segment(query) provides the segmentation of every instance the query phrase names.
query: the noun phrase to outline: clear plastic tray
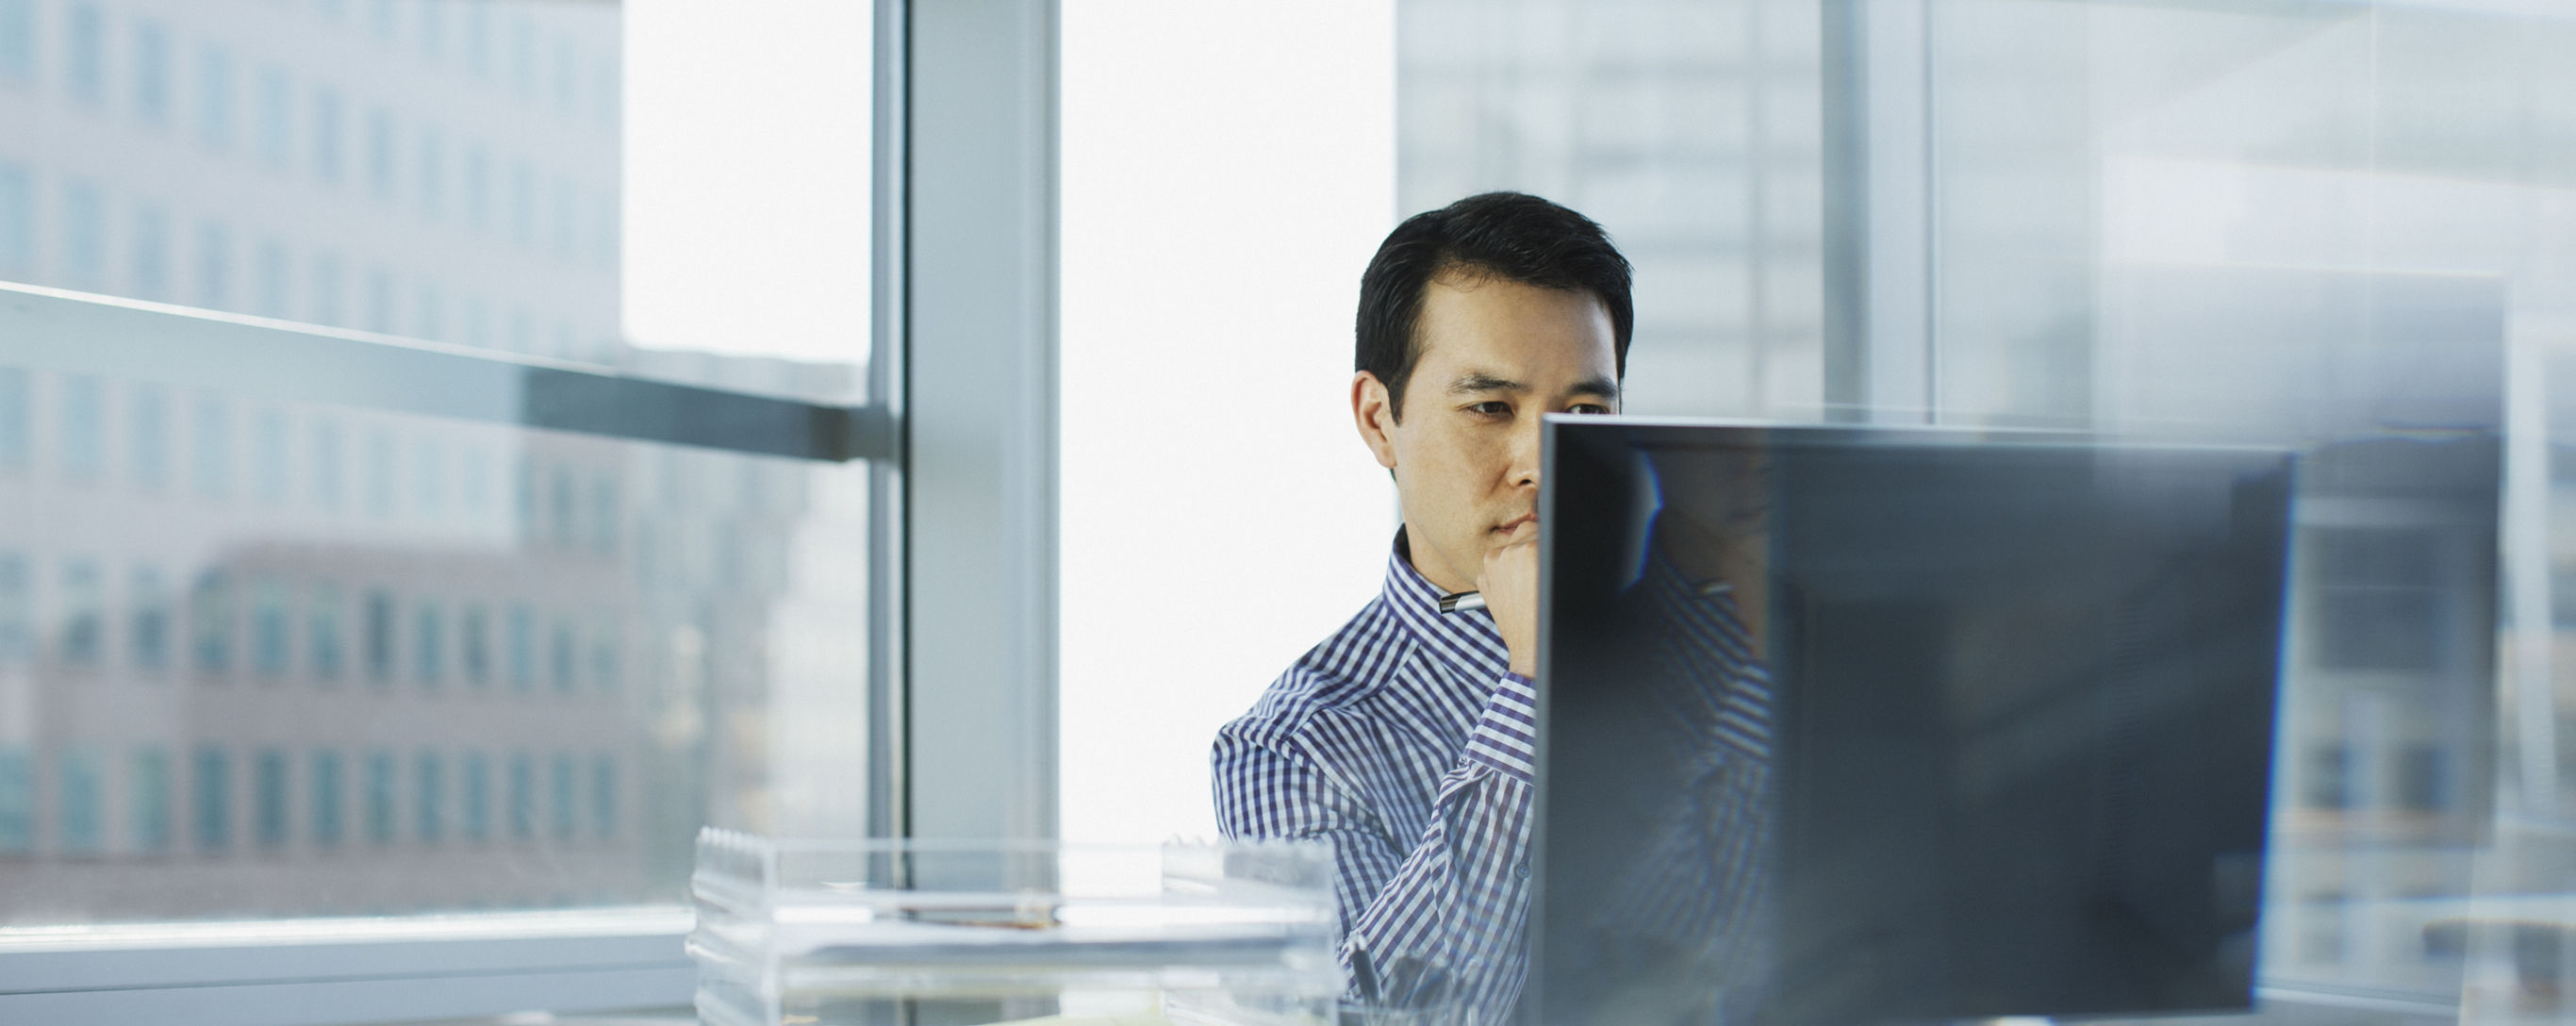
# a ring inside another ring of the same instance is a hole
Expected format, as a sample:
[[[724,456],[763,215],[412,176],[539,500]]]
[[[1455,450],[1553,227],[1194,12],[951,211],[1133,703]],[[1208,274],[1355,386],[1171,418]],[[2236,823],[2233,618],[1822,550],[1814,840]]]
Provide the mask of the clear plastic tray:
[[[987,1023],[1062,1016],[1065,1022],[1301,1024],[1330,1022],[1340,983],[1335,959],[1331,851],[1326,843],[1176,843],[1157,846],[1089,847],[1051,843],[777,839],[711,829],[701,833],[692,887],[698,918],[687,947],[699,965],[698,1006],[702,1022],[719,1026],[873,1026],[878,1023]]]

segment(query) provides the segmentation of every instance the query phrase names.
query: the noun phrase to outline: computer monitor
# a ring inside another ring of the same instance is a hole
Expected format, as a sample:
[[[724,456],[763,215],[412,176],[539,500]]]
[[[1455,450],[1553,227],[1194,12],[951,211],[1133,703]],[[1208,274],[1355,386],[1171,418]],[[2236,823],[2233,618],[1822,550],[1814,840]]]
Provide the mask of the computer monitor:
[[[2292,461],[2275,449],[2117,444],[2048,433],[1773,426],[1564,417],[1548,425],[1543,483],[1539,777],[1527,1018],[1549,1026],[1729,1022],[1852,1024],[2007,1016],[2239,1010],[2250,1007],[2281,634]]]

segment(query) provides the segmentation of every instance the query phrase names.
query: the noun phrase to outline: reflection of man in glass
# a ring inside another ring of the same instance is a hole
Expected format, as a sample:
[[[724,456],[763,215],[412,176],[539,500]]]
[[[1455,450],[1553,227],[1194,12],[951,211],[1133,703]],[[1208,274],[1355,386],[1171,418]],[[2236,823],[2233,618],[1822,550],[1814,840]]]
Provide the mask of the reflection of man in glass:
[[[1362,278],[1352,408],[1363,441],[1396,481],[1403,515],[1380,595],[1277,679],[1249,713],[1221,730],[1212,753],[1218,819],[1229,838],[1325,838],[1336,843],[1344,970],[1353,998],[1378,1006],[1459,1009],[1462,1021],[1499,1021],[1522,988],[1529,867],[1541,421],[1546,413],[1614,413],[1632,321],[1629,266],[1593,221],[1536,197],[1496,192],[1407,219],[1384,242]],[[1481,590],[1487,609],[1441,613],[1441,594]]]
[[[1580,794],[1580,803],[1554,802],[1549,812],[1548,986],[1552,1018],[1626,1026],[1741,1021],[1761,1007],[1771,890],[1770,767],[1771,688],[1762,650],[1768,599],[1767,469],[1759,447],[1728,451],[1696,448],[1655,453],[1644,471],[1655,499],[1647,531],[1629,542],[1628,573],[1592,619],[1583,694],[1556,704],[1551,771],[1559,795]]]

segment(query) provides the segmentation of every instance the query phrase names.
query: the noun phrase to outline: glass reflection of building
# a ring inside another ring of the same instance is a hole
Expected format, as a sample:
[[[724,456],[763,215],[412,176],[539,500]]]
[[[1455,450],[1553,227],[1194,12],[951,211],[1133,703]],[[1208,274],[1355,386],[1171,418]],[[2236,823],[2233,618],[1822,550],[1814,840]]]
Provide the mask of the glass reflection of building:
[[[760,810],[765,626],[806,499],[806,476],[786,464],[326,406],[256,402],[156,380],[0,366],[0,865],[0,902],[18,922],[531,906],[674,897],[699,823]],[[620,19],[614,6],[437,2],[194,3],[0,0],[0,279],[791,391],[842,388],[847,369],[637,351],[619,343]]]

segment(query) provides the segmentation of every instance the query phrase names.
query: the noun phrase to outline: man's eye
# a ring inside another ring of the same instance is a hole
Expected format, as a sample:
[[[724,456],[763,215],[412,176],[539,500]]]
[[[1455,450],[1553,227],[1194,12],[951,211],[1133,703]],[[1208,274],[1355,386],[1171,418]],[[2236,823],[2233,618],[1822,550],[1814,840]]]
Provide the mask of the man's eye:
[[[1567,412],[1580,415],[1606,415],[1611,412],[1606,406],[1595,404],[1576,404],[1569,407]]]
[[[1500,401],[1484,401],[1467,407],[1468,412],[1489,415],[1508,415],[1511,411],[1508,403]]]

